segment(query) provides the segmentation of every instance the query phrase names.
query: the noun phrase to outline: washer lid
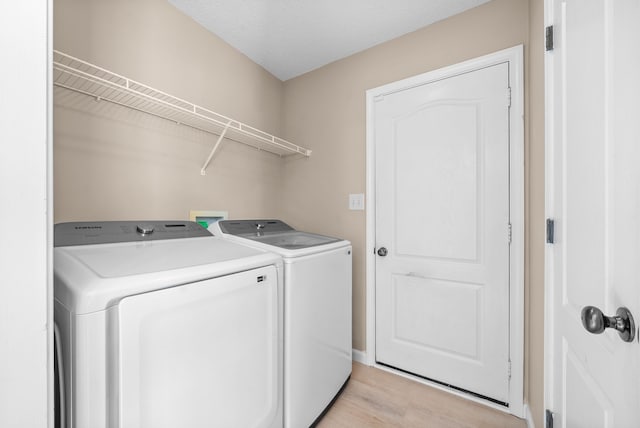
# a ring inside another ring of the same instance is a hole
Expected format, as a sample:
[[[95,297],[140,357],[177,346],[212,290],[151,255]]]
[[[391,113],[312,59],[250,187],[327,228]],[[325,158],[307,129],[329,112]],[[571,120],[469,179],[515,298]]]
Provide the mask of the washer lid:
[[[340,241],[340,239],[309,233],[307,232],[294,231],[290,232],[273,234],[265,234],[261,236],[245,236],[246,238],[269,245],[271,245],[286,249],[299,249],[312,247]]]
[[[210,236],[210,237],[88,245],[82,245],[54,248],[54,297],[74,313],[84,313],[102,310],[114,304],[123,297],[230,274],[258,267],[280,263],[280,257],[258,249],[251,248]]]
[[[331,243],[341,241],[341,239],[306,232],[298,231],[280,220],[268,219],[258,219],[256,220],[222,220],[215,223],[212,229],[228,235],[238,236],[258,242],[266,245],[270,245],[289,250],[294,250],[307,248]]]
[[[241,243],[257,248],[278,253],[286,259],[305,256],[332,250],[338,248],[350,246],[350,242],[342,239],[295,230],[280,220],[221,220],[210,225],[209,229],[215,236]]]

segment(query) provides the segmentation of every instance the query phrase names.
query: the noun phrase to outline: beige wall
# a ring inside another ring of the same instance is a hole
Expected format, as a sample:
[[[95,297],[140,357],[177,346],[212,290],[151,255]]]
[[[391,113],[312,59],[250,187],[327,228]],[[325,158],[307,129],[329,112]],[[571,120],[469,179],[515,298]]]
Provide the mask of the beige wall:
[[[274,217],[280,214],[282,171],[281,159],[232,142],[225,143],[210,165],[206,176],[200,176],[200,169],[217,137],[126,109],[56,89],[54,115],[55,221],[133,219],[187,219],[190,209],[228,210],[233,217]],[[283,83],[163,0],[55,0],[54,5],[54,48],[272,133],[279,134],[281,128]]]
[[[545,187],[544,92],[544,0],[529,0],[530,36],[528,55],[529,64],[527,68],[529,76],[526,129],[529,143],[527,147],[525,167],[528,180],[526,205],[527,223],[525,272],[527,284],[526,294],[527,324],[525,353],[528,357],[525,367],[526,371],[526,393],[536,427],[544,427],[543,417],[544,411],[544,289],[545,211]]]
[[[527,237],[527,272],[526,285],[527,325],[526,334],[527,350],[525,395],[529,397],[533,413],[542,414],[542,368],[543,352],[541,344],[543,306],[540,297],[542,288],[541,241],[530,237],[540,234],[543,212],[543,199],[543,151],[541,65],[542,57],[540,39],[542,32],[539,16],[542,0],[509,0],[495,0],[479,7],[334,63],[286,82],[284,88],[284,137],[312,149],[314,154],[304,162],[285,163],[284,201],[284,217],[297,227],[331,235],[344,236],[354,244],[353,325],[354,348],[364,350],[366,345],[365,306],[365,242],[366,234],[365,211],[348,211],[348,194],[366,192],[366,144],[365,90],[519,44],[525,44],[526,161]],[[542,426],[542,419],[536,418],[536,426]],[[530,32],[530,23],[536,26]],[[537,40],[530,44],[530,37]]]

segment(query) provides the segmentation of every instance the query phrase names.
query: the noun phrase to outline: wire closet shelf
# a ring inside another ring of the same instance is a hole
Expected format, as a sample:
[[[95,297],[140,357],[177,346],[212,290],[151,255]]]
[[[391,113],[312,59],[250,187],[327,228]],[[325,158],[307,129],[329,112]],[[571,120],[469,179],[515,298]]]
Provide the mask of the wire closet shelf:
[[[240,122],[164,92],[54,49],[53,66],[53,82],[56,86],[87,95],[99,100],[104,100],[219,136],[201,171],[203,176],[210,161],[223,139],[226,138],[283,157],[294,155],[311,156],[310,150]]]

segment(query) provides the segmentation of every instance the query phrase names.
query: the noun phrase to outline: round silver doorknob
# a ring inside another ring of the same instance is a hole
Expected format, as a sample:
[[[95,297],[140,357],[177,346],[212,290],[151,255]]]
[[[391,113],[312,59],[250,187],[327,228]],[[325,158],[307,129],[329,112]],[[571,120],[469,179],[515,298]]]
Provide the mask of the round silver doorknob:
[[[377,252],[378,255],[383,257],[387,255],[388,253],[387,249],[384,247],[382,247],[378,249]]]
[[[635,337],[635,323],[632,315],[626,307],[621,307],[617,309],[616,316],[611,317],[604,315],[602,311],[598,308],[593,306],[585,306],[581,312],[581,318],[584,328],[591,333],[596,334],[601,334],[607,328],[611,328],[616,329],[624,342],[632,342]]]

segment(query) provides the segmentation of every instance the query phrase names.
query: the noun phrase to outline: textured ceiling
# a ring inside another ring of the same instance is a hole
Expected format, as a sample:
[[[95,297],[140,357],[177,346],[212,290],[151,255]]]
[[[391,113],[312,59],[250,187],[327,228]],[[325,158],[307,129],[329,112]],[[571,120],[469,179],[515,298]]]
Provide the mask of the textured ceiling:
[[[178,9],[243,53],[277,77],[284,81],[355,53],[423,27],[484,3],[490,0],[168,0]]]

